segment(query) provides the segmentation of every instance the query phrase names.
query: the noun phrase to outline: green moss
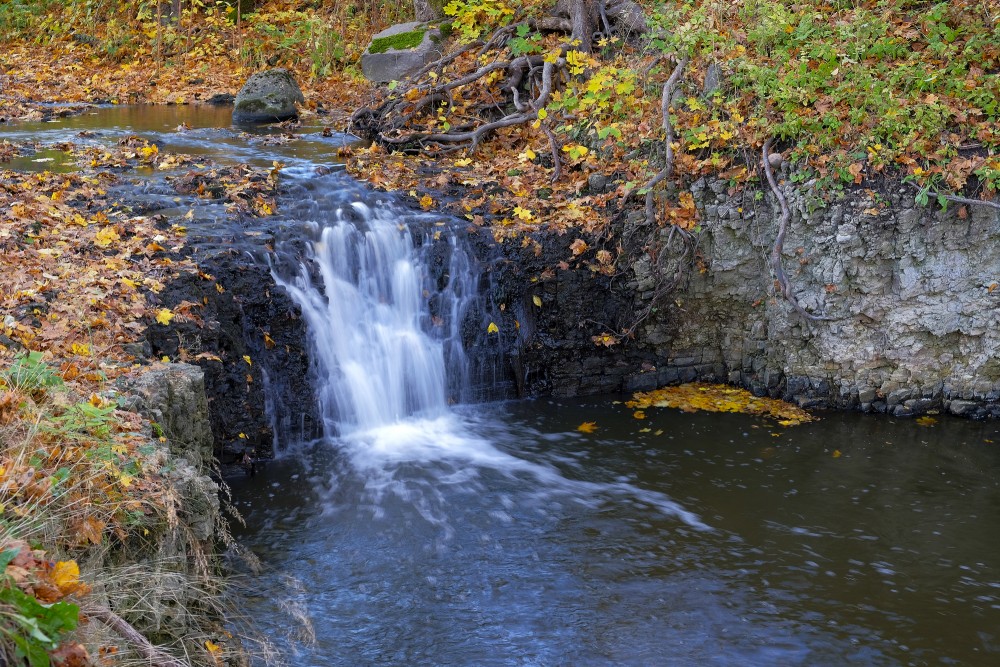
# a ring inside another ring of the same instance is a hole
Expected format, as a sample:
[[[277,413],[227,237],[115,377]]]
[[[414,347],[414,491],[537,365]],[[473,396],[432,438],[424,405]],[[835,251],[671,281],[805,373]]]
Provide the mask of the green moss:
[[[413,48],[419,45],[423,40],[426,30],[420,29],[380,38],[373,39],[369,47],[369,53],[373,54],[384,53],[390,49],[403,50]]]

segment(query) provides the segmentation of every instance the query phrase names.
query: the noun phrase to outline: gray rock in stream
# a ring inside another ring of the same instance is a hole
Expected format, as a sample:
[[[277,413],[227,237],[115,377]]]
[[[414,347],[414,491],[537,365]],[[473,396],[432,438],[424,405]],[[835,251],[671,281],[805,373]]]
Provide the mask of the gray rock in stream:
[[[253,74],[240,90],[234,101],[233,122],[239,124],[258,124],[279,122],[298,117],[296,103],[304,103],[305,99],[298,84],[289,72],[281,67]]]

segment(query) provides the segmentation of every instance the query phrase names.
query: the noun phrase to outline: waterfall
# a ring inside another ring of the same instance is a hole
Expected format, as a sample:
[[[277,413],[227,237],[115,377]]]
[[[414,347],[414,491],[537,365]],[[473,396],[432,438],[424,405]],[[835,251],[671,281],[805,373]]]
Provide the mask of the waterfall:
[[[305,221],[309,242],[295,272],[288,276],[274,270],[275,279],[300,306],[312,340],[317,397],[327,436],[362,431],[416,417],[430,418],[446,414],[449,403],[461,400],[468,383],[468,368],[460,333],[463,318],[476,293],[474,263],[458,237],[445,224],[384,202],[376,205],[353,201],[325,209],[319,205],[311,208],[312,219]]]
[[[444,536],[452,535],[451,512],[441,489],[474,493],[481,488],[480,473],[497,474],[535,489],[532,493],[568,496],[589,507],[597,499],[617,498],[646,505],[699,529],[708,529],[696,516],[661,494],[638,488],[627,482],[600,483],[566,478],[554,465],[517,456],[518,442],[507,442],[502,431],[483,437],[493,429],[491,420],[457,413],[448,406],[469,399],[469,370],[461,333],[477,298],[478,272],[461,235],[439,217],[412,212],[391,201],[371,202],[371,194],[343,187],[344,181],[306,179],[298,184],[291,211],[291,237],[276,243],[271,273],[299,306],[309,333],[315,390],[326,439],[344,455],[348,466],[333,473],[327,491],[335,496],[342,484],[361,484],[351,504],[371,508],[374,518],[381,518],[394,499],[414,508],[424,520],[440,527]]]

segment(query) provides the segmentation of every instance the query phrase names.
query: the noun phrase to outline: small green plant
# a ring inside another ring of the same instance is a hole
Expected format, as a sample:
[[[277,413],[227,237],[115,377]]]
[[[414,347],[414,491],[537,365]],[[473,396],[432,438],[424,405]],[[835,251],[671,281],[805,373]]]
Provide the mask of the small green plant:
[[[15,660],[26,660],[29,667],[50,667],[49,651],[57,649],[67,634],[76,628],[79,620],[79,606],[65,601],[43,604],[16,586],[12,577],[6,573],[6,568],[20,554],[20,549],[9,548],[0,553],[0,628],[0,635],[4,641],[14,645]]]
[[[43,393],[48,389],[62,385],[63,381],[56,371],[44,361],[42,353],[33,351],[18,355],[8,368],[0,372],[0,383],[9,388],[29,394]]]

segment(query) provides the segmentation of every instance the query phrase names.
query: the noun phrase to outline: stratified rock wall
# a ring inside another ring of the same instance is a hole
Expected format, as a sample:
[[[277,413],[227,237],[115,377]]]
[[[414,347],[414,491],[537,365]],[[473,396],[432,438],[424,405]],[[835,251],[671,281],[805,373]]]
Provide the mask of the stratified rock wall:
[[[768,258],[777,227],[777,207],[772,195],[749,191],[732,192],[725,182],[701,179],[692,188],[702,216],[700,251],[704,271],[693,271],[685,288],[674,295],[673,302],[640,330],[640,342],[655,349],[663,367],[695,370],[698,377],[724,368],[728,381],[806,404],[821,404],[906,415],[938,408],[969,416],[1000,414],[1000,308],[1000,214],[985,207],[923,207],[914,205],[914,189],[904,184],[880,193],[858,189],[825,204],[807,184],[782,183],[792,211],[782,263],[801,306],[832,320],[807,322],[776,294]],[[652,281],[648,261],[635,264],[636,288]]]

